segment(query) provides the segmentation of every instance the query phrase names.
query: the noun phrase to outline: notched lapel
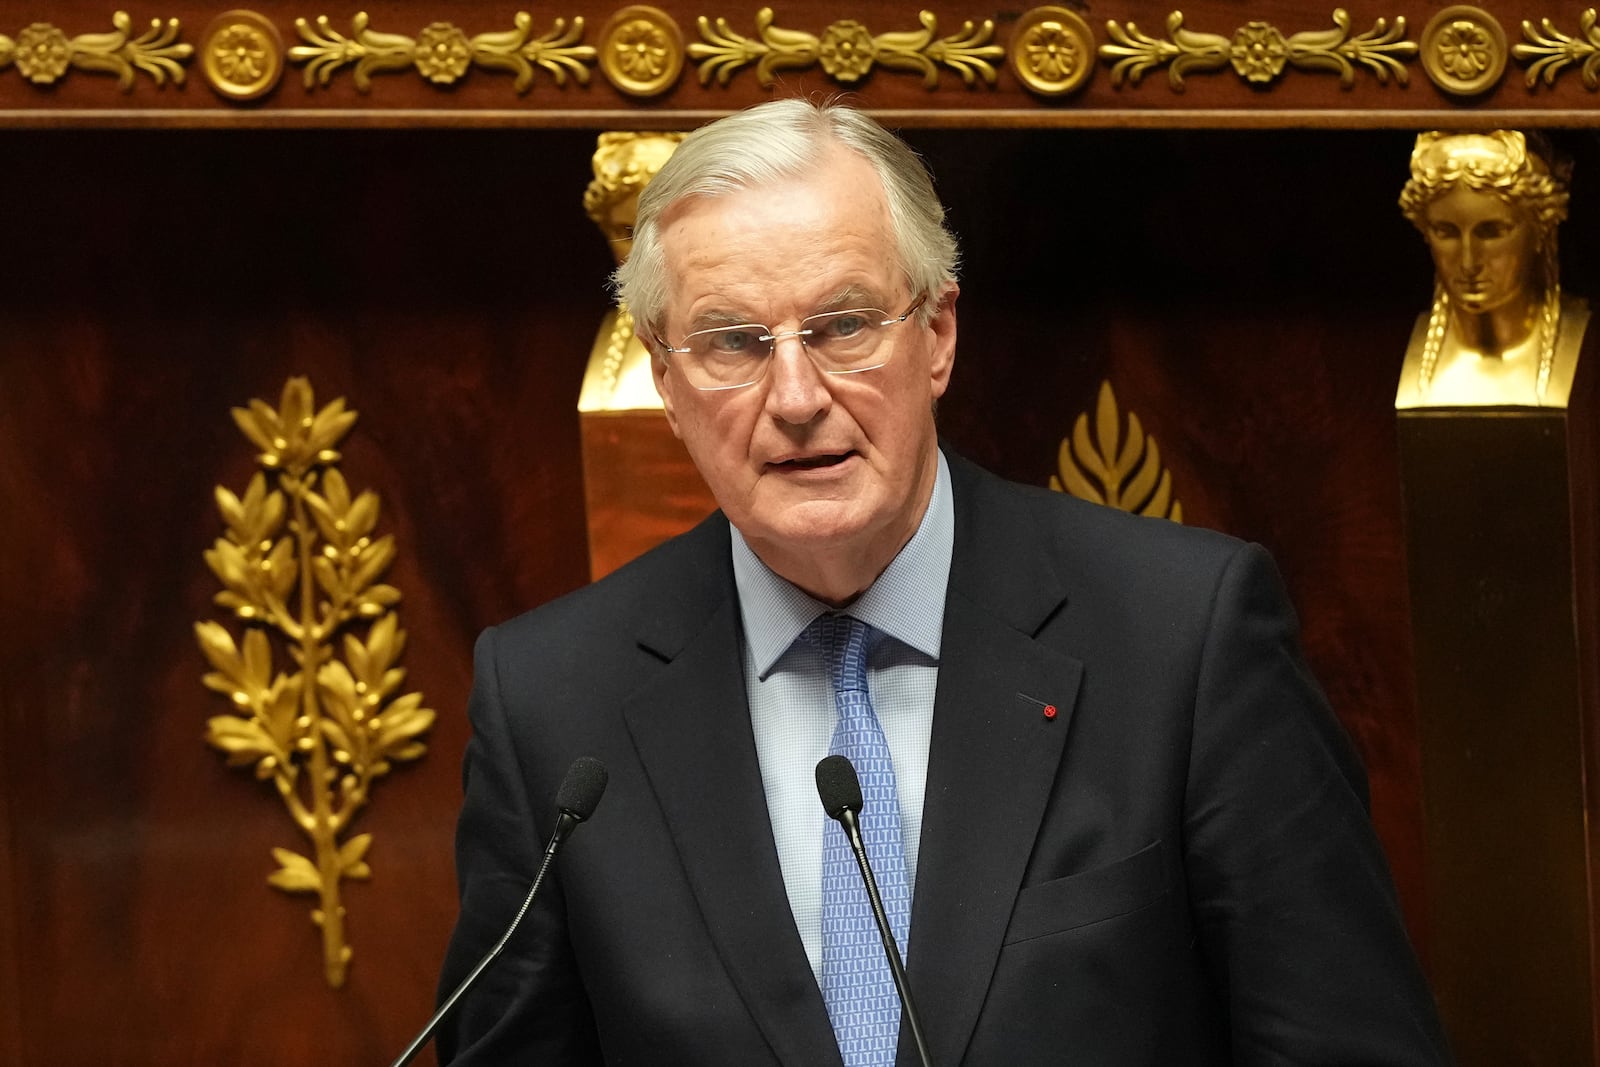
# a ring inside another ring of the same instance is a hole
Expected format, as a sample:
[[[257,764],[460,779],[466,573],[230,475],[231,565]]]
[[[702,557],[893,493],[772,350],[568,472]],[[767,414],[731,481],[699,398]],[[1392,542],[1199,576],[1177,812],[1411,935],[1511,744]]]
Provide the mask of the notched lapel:
[[[742,673],[736,603],[731,593],[700,631],[687,639],[657,680],[633,696],[624,709],[625,720],[718,953],[752,1016],[782,1063],[796,1067],[841,1063],[826,1011],[788,905],[760,776]]]
[[[908,957],[909,979],[928,1033],[933,1062],[956,1065],[969,1043],[995,971],[1005,931],[1060,767],[1083,673],[1081,661],[1036,639],[1044,624],[1065,607],[1068,597],[1053,568],[1050,549],[1036,538],[1034,521],[1020,492],[960,461],[952,461],[957,507],[957,529],[941,654]]]
[[[946,609],[971,612],[971,620],[948,635],[937,695],[909,949],[908,976],[926,1024],[935,1063],[957,1064],[970,1039],[997,963],[1003,937],[1061,761],[1082,674],[1081,662],[1027,639],[968,604],[953,600]],[[1057,708],[1054,717],[1045,715],[1046,704]]]

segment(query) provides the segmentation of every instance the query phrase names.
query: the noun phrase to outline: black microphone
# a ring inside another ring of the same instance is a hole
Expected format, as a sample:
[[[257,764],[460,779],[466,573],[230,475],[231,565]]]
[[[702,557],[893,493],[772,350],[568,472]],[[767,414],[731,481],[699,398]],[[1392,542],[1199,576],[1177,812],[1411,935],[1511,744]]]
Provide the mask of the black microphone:
[[[919,1017],[914,1005],[897,944],[889,925],[875,878],[872,872],[861,834],[857,816],[863,806],[863,798],[856,770],[847,758],[841,755],[829,755],[818,763],[815,774],[819,796],[827,814],[840,823],[847,835],[865,886],[872,911],[903,1009],[903,1019],[908,1022],[922,1067],[932,1067]]]
[[[528,894],[508,927],[499,940],[449,996],[391,1067],[404,1067],[414,1059],[461,998],[477,981],[506,946],[532,903],[556,854],[577,824],[590,817],[601,798],[607,785],[608,773],[601,760],[586,756],[577,758],[570,766],[557,793],[558,820],[544,851],[543,859]]]

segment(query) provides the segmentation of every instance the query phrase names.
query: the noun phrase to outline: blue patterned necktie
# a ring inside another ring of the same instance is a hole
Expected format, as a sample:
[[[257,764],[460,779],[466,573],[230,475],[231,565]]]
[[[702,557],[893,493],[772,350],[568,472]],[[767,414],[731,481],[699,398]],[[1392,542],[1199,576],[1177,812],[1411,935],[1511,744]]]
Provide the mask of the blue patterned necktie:
[[[900,1029],[901,1006],[870,904],[845,831],[824,815],[822,938],[822,993],[846,1067],[892,1067]],[[856,768],[862,789],[861,831],[891,929],[904,957],[908,937],[910,895],[894,769],[885,736],[871,703],[867,683],[868,649],[878,632],[852,617],[823,615],[809,626],[804,637],[826,657],[833,685],[838,717],[829,752],[847,757]]]

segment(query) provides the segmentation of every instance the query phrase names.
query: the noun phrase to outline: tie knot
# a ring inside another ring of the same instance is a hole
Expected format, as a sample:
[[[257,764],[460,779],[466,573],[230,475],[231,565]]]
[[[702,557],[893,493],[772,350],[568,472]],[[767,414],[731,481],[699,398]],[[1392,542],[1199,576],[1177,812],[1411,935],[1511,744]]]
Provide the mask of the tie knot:
[[[867,691],[867,661],[871,640],[876,632],[866,623],[847,615],[831,615],[825,614],[814,620],[803,633],[804,638],[823,655],[827,662],[835,691]]]

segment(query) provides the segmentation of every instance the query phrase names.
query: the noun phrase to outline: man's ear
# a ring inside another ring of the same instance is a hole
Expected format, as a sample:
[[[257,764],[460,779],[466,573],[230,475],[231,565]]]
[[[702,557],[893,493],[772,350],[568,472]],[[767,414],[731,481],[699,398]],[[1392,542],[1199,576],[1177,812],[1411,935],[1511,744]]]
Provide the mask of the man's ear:
[[[937,295],[938,304],[928,326],[934,335],[929,367],[932,395],[936,400],[943,395],[949,384],[955,358],[957,333],[957,320],[955,307],[960,291],[959,285],[951,281]]]
[[[642,327],[636,334],[640,342],[650,354],[652,379],[657,392],[662,401],[663,407],[669,426],[676,437],[682,438],[675,410],[674,389],[679,383],[678,377],[670,375],[666,356],[658,351],[658,345]]]

